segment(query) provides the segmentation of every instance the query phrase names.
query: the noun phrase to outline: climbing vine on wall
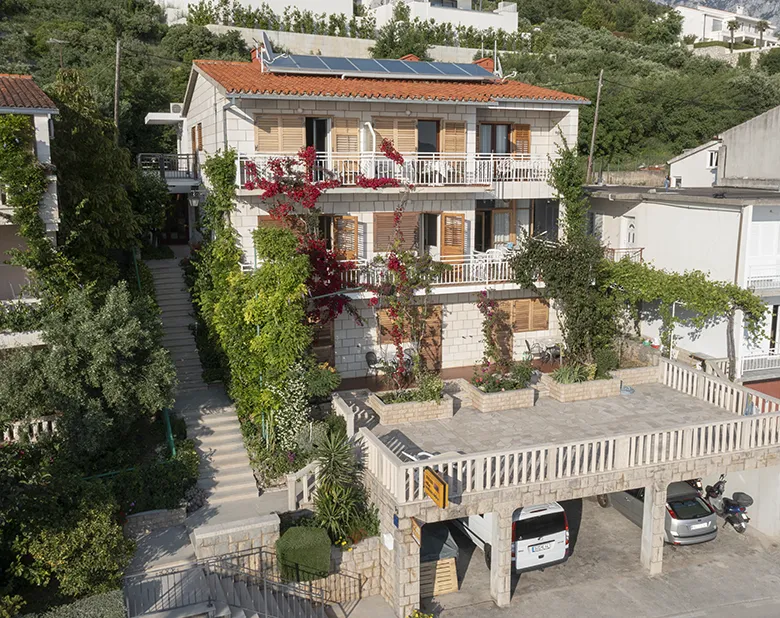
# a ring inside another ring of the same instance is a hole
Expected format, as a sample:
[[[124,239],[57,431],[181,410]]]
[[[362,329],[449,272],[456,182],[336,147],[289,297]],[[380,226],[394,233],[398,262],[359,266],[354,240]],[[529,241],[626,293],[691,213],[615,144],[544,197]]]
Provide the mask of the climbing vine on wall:
[[[12,250],[11,262],[32,272],[35,282],[45,291],[59,296],[73,283],[75,276],[69,263],[47,236],[45,225],[39,214],[40,203],[48,188],[47,171],[34,154],[34,132],[28,116],[10,115],[0,115],[0,184],[4,189],[7,201],[12,210],[10,217],[11,223],[18,226],[20,236],[25,239],[26,248]]]

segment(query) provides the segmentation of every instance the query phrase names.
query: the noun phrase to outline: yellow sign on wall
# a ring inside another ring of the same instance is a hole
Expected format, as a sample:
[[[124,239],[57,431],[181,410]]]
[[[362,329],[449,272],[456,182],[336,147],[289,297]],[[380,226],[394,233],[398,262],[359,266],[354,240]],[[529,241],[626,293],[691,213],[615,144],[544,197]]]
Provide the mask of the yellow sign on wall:
[[[421,530],[423,523],[413,517],[411,519],[411,532],[413,540],[419,545],[421,545]]]
[[[448,504],[448,485],[442,476],[429,467],[424,468],[423,482],[424,494],[431,498],[438,507],[444,509]]]

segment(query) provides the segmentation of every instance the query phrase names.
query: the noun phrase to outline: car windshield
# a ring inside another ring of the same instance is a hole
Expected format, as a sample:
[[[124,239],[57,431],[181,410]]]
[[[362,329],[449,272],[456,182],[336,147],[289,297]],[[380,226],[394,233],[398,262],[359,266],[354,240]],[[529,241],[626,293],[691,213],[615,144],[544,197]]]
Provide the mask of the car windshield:
[[[712,513],[709,508],[700,497],[691,497],[689,498],[679,498],[669,501],[668,505],[678,519],[695,519],[708,516]]]
[[[566,525],[564,512],[554,512],[514,522],[513,531],[513,541],[524,539],[534,539],[554,534],[563,531]]]

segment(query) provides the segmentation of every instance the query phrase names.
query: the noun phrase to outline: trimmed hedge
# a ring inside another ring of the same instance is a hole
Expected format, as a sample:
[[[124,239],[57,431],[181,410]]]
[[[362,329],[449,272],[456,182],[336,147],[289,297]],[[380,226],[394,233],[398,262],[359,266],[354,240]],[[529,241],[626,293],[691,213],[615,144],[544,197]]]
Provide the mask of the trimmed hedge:
[[[96,595],[79,600],[70,604],[51,609],[43,613],[33,614],[25,614],[22,618],[125,618],[125,609],[121,589]]]
[[[330,565],[331,541],[325,529],[318,527],[290,527],[275,544],[282,578],[289,581],[307,581],[325,578],[329,573]]]

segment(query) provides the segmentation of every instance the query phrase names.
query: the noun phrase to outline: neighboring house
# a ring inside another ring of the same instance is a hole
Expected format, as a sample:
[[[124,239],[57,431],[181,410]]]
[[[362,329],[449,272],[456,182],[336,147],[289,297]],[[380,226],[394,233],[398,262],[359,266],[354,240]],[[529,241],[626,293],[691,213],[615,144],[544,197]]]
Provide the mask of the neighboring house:
[[[772,191],[734,188],[686,189],[668,192],[643,188],[611,187],[594,189],[591,193],[592,211],[597,222],[597,233],[616,258],[627,255],[670,271],[702,270],[715,280],[731,282],[754,290],[767,304],[765,339],[756,347],[750,347],[745,340],[739,316],[735,330],[737,361],[736,373],[740,380],[760,390],[780,394],[780,329],[777,319],[780,308],[780,195]],[[679,325],[675,332],[677,349],[697,356],[723,359],[727,357],[727,329],[725,320],[699,331]],[[642,322],[642,335],[657,338],[661,322],[651,307],[647,307]],[[677,315],[685,315],[685,307],[676,307]],[[772,381],[763,385],[754,382]]]
[[[723,132],[720,136],[722,145],[719,152],[718,185],[768,189],[776,191],[780,190],[780,125],[780,105],[756,117]]]
[[[321,0],[238,0],[234,4],[250,10],[262,9],[264,5],[268,6],[275,14],[281,17],[287,9],[297,9],[301,11],[309,11],[314,14],[338,15],[343,14],[350,18],[353,14],[353,0],[329,0],[325,3]],[[189,6],[199,4],[199,0],[156,0],[154,1],[164,9],[167,23],[173,24],[186,22]],[[220,2],[214,2],[218,6]]]
[[[669,167],[669,173],[672,188],[696,188],[713,186],[717,180],[718,157],[720,145],[720,140],[713,140],[700,146],[687,150],[668,161]]]
[[[322,209],[321,232],[332,246],[357,266],[349,275],[351,284],[359,287],[367,275],[360,269],[389,248],[393,225],[393,209],[401,197],[397,189],[371,190],[355,186],[358,172],[371,177],[400,177],[416,185],[404,213],[406,246],[427,252],[453,266],[453,271],[438,281],[428,302],[435,306],[432,321],[432,364],[445,368],[473,366],[482,357],[481,317],[475,305],[475,292],[490,287],[512,318],[514,355],[520,358],[532,342],[559,340],[557,321],[546,306],[513,283],[505,251],[523,230],[552,239],[557,236],[558,203],[548,182],[550,158],[556,155],[560,133],[571,143],[576,141],[579,107],[589,102],[578,96],[493,77],[491,66],[389,61],[385,66],[369,60],[354,60],[363,71],[348,68],[348,59],[304,56],[279,56],[277,61],[261,63],[253,52],[254,62],[195,60],[184,101],[180,153],[195,151],[200,159],[228,146],[238,151],[237,203],[231,220],[238,231],[245,269],[256,268],[251,232],[271,219],[258,190],[245,190],[247,164],[254,161],[261,175],[272,158],[295,155],[303,146],[316,146],[319,163],[343,181],[342,187],[328,191],[318,202]],[[366,353],[373,352],[380,358],[392,356],[392,344],[377,326],[385,317],[369,307],[365,291],[351,294],[366,324],[358,325],[346,314],[317,335],[323,358],[332,361],[344,377],[365,377],[369,372]],[[383,138],[391,139],[407,161],[400,171],[377,150]]]
[[[30,75],[0,74],[0,115],[11,114],[24,116],[28,118],[35,131],[35,141],[31,145],[41,163],[49,169],[49,186],[40,203],[40,213],[51,241],[55,242],[59,219],[56,178],[51,165],[52,116],[58,113],[55,104],[38,86]],[[0,301],[21,298],[25,293],[25,287],[28,282],[27,274],[23,268],[4,263],[9,257],[7,252],[12,249],[25,247],[24,241],[18,234],[18,226],[12,224],[9,218],[14,210],[8,202],[4,189],[0,185]]]
[[[737,7],[736,12],[729,12],[701,5],[692,7],[680,6],[674,7],[683,17],[682,36],[694,35],[697,42],[717,41],[722,42],[731,42],[731,33],[728,28],[728,23],[734,19],[741,25],[734,33],[734,42],[753,41],[757,47],[761,36],[757,26],[763,19],[745,14],[744,7]],[[764,47],[775,47],[779,41],[775,34],[776,26],[771,23],[763,35]]]
[[[438,23],[448,23],[455,27],[459,26],[472,27],[481,30],[492,29],[496,30],[501,29],[507,32],[516,32],[518,22],[517,5],[513,2],[499,2],[497,8],[492,11],[480,11],[472,9],[472,0],[363,0],[363,4],[373,10],[378,29],[392,19],[394,6],[398,1],[405,2],[409,6],[411,19],[419,18],[424,21],[433,20]]]

